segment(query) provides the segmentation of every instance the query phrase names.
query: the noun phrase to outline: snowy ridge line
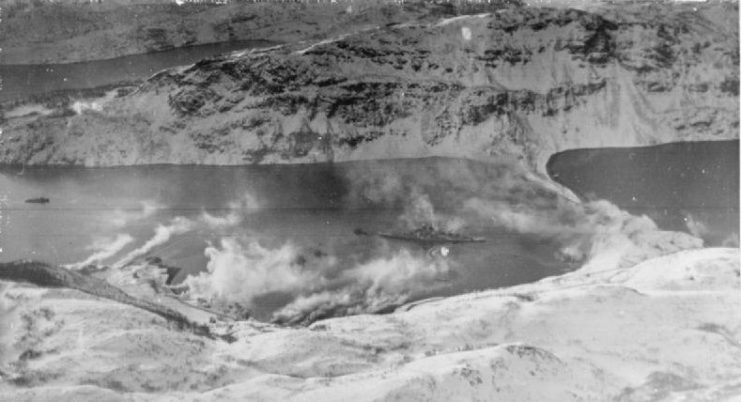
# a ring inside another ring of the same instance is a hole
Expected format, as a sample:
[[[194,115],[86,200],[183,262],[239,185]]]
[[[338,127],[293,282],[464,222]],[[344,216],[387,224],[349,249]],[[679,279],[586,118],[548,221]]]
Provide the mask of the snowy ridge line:
[[[333,43],[341,40],[349,36],[351,34],[344,34],[337,37],[326,39],[313,44],[303,49],[294,52],[294,54],[302,55],[309,51],[310,51],[317,47],[327,44]]]
[[[491,13],[480,13],[482,14],[470,15],[462,15],[454,17],[448,18],[443,19],[434,25],[436,27],[440,27],[448,25],[458,21],[469,19],[478,18],[485,18],[491,15]]]
[[[29,283],[40,287],[51,288],[66,288],[80,291],[98,297],[133,306],[157,315],[177,325],[178,329],[190,331],[195,334],[213,339],[219,339],[229,342],[233,341],[232,337],[216,335],[212,333],[208,326],[195,323],[179,312],[167,307],[150,301],[137,298],[103,280],[78,273],[64,268],[30,260],[23,260],[6,263],[0,263],[0,280]]]
[[[373,27],[362,29],[358,31],[344,34],[340,35],[336,37],[325,39],[315,43],[303,49],[296,51],[292,54],[303,55],[317,47],[328,44],[334,43],[344,39],[350,36],[353,36],[362,33],[379,29],[379,26],[373,26]]]

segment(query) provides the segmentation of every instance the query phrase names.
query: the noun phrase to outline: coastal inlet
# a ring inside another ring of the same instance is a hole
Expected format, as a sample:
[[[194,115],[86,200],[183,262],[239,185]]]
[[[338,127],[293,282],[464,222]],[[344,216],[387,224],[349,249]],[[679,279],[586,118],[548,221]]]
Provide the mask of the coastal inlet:
[[[493,165],[457,159],[432,158],[428,159],[289,166],[215,167],[201,166],[148,166],[109,168],[5,168],[0,176],[0,185],[7,199],[3,206],[3,261],[31,258],[78,269],[91,265],[117,268],[152,258],[181,269],[173,283],[187,282],[204,299],[237,300],[249,306],[257,317],[267,319],[278,310],[305,298],[323,298],[321,304],[345,296],[347,306],[334,306],[344,313],[381,310],[411,300],[529,282],[570,269],[573,262],[560,256],[563,240],[513,226],[511,222],[494,220],[480,203],[501,208],[517,200],[529,209],[554,208],[564,200],[524,177],[525,173],[510,165]],[[482,242],[428,244],[394,240],[378,236],[357,236],[354,231],[403,233],[424,227],[486,240]],[[45,204],[24,202],[41,196],[51,200]],[[527,216],[528,210],[510,211],[513,216]]]
[[[622,161],[622,149],[602,150],[607,156],[592,158],[580,151],[556,155],[548,166],[553,177],[585,198],[581,204],[565,198],[517,165],[484,163],[460,159],[434,158],[327,164],[226,167],[204,166],[150,166],[107,168],[3,168],[0,185],[4,190],[1,261],[30,258],[92,272],[106,266],[111,271],[138,264],[155,264],[168,268],[168,281],[193,302],[219,309],[238,304],[260,319],[297,324],[331,316],[385,311],[415,300],[530,282],[571,270],[626,244],[640,249],[659,238],[671,237],[669,245],[651,244],[654,249],[698,247],[704,243],[738,245],[738,227],[726,222],[739,211],[724,194],[738,194],[738,180],[711,170],[708,161],[724,160],[738,152],[738,141],[733,144],[685,145],[686,151],[707,157],[686,158],[678,144],[671,153],[660,147],[632,150],[627,154],[635,172],[642,172],[636,165],[651,169],[652,163],[666,167],[635,181],[630,172],[612,175],[614,192],[605,192],[583,175],[589,171],[619,171],[620,165],[587,168],[590,161]],[[678,192],[682,194],[718,194],[712,201],[723,205],[698,204],[698,197],[672,197],[672,203],[658,201]],[[646,201],[637,208],[627,203],[622,191]],[[630,263],[630,250],[612,263],[615,268]],[[686,232],[658,236],[663,229]],[[702,170],[714,172],[714,178],[703,178]],[[670,179],[684,171],[684,181]],[[681,161],[684,170],[670,168]],[[25,202],[45,198],[49,203]],[[626,182],[642,183],[631,188]]]

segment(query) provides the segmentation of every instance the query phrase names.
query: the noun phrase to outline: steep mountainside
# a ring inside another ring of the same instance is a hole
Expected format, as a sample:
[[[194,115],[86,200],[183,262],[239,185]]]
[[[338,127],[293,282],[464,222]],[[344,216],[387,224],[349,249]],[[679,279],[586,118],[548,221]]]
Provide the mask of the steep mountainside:
[[[471,157],[484,160],[516,159],[543,173],[548,156],[563,149],[579,147],[643,145],[679,140],[736,138],[738,134],[739,78],[738,5],[732,2],[703,5],[640,4],[587,11],[539,8],[508,9],[493,13],[459,17],[428,24],[397,24],[308,45],[288,45],[273,50],[230,55],[159,73],[131,93],[102,101],[77,102],[77,112],[7,118],[0,146],[0,162],[17,164],[114,165],[160,163],[236,164],[255,163],[289,163],[438,155]]]
[[[310,2],[264,1],[260,2],[232,1],[227,4],[212,2],[196,2],[179,5],[169,0],[106,0],[102,2],[62,0],[58,1],[0,0],[3,11],[3,22],[0,26],[0,46],[3,50],[0,64],[61,63],[109,58],[185,46],[226,41],[264,39],[281,42],[294,42],[302,40],[318,40],[329,35],[352,31],[359,28],[415,20],[425,21],[443,16],[452,16],[462,13],[481,12],[519,4],[519,0],[504,0],[479,4],[435,4],[420,2],[409,2],[399,6],[392,0],[377,0]]]

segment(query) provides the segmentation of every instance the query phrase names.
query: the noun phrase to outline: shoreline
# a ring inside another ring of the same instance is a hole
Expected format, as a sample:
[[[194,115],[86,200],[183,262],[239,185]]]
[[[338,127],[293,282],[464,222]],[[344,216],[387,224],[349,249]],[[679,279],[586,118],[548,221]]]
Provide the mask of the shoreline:
[[[739,250],[718,248],[682,251],[645,261],[635,266],[616,270],[576,271],[527,284],[418,302],[391,315],[356,315],[323,320],[307,327],[285,328],[253,321],[214,324],[214,330],[234,336],[236,343],[216,341],[172,329],[148,313],[64,289],[36,289],[23,285],[6,284],[0,295],[11,295],[17,314],[25,314],[36,326],[49,322],[58,327],[33,347],[36,356],[13,368],[0,364],[0,388],[6,396],[46,400],[55,395],[101,399],[132,397],[144,400],[181,399],[227,400],[264,399],[344,401],[394,400],[394,395],[417,395],[431,401],[451,400],[452,395],[440,395],[441,389],[454,393],[458,400],[497,395],[506,400],[523,399],[565,401],[614,399],[622,395],[640,396],[659,391],[693,400],[721,400],[719,396],[737,395],[734,379],[741,373],[741,355],[726,343],[737,335]],[[130,364],[142,365],[149,389],[142,388],[140,374],[121,369]],[[174,359],[169,354],[188,356],[176,368],[165,369]],[[198,382],[217,373],[225,381],[203,385]],[[11,334],[0,329],[0,338],[22,333],[19,325]],[[76,350],[75,342],[84,342],[90,352]],[[236,356],[250,368],[232,364]],[[6,350],[5,359],[23,351]],[[704,362],[695,362],[696,355],[709,356]],[[697,386],[683,387],[684,382],[695,382]]]
[[[192,45],[201,45],[232,40],[255,40],[268,37],[271,41],[295,43],[304,40],[318,40],[352,31],[370,15],[370,25],[384,25],[404,22],[410,19],[428,20],[440,16],[464,15],[510,7],[509,2],[502,1],[491,4],[460,4],[449,7],[423,2],[401,5],[392,0],[346,1],[309,4],[286,2],[230,2],[226,4],[185,4],[149,2],[126,4],[47,4],[4,12],[3,24],[9,27],[5,35],[10,38],[0,42],[3,49],[3,59],[0,64],[61,64],[109,59]],[[77,23],[81,27],[79,32],[58,31],[55,14]],[[46,23],[45,29],[29,33],[24,29],[29,19],[38,24]],[[107,27],[92,23],[91,19],[100,16],[112,20],[113,24]],[[136,27],[126,23],[126,18],[137,17],[139,21]],[[35,41],[26,39],[45,35],[46,41],[40,45],[37,37]],[[178,17],[178,24],[170,21],[173,16]]]
[[[101,58],[53,63],[46,62],[42,63],[6,63],[0,62],[0,67],[19,68],[34,66],[68,66],[78,64],[86,64],[100,62],[109,62],[139,56],[143,57],[148,56],[155,56],[170,52],[184,50],[196,50],[202,48],[208,48],[216,46],[221,46],[230,47],[231,45],[242,46],[259,44],[259,46],[243,47],[237,48],[220,53],[204,58],[205,59],[213,58],[242,50],[255,49],[262,50],[287,44],[285,42],[262,38],[255,38],[253,39],[245,39],[218,41],[201,43],[195,43],[182,46],[177,46],[149,51],[148,52],[124,54],[107,58]],[[75,88],[69,90],[95,89],[98,87],[90,88]],[[167,68],[173,68],[180,67],[180,65]],[[147,79],[147,77],[143,77],[142,81]]]
[[[181,8],[180,28],[157,23],[158,8],[137,20],[142,28],[111,35],[107,28],[69,39],[60,34],[39,47],[38,58],[70,58],[182,43],[255,35],[289,43],[278,50],[240,54],[163,70],[120,96],[94,97],[101,89],[53,94],[1,120],[0,177],[27,172],[29,177],[5,178],[17,195],[0,200],[0,205],[16,205],[44,190],[57,189],[58,206],[78,205],[66,219],[41,206],[21,206],[34,220],[0,210],[1,223],[41,222],[40,230],[16,231],[5,247],[25,256],[34,249],[46,255],[38,234],[61,236],[46,244],[89,255],[83,262],[126,261],[109,271],[74,270],[23,260],[0,264],[0,400],[223,401],[266,400],[347,402],[504,400],[640,402],[650,400],[731,401],[741,396],[741,247],[708,247],[699,233],[726,230],[729,213],[718,209],[714,215],[678,210],[697,193],[720,204],[729,198],[703,189],[678,193],[677,213],[638,216],[612,201],[594,201],[561,183],[548,167],[558,153],[587,149],[644,148],[669,144],[738,140],[738,2],[575,5],[582,10],[532,7],[502,8],[502,12],[459,18],[446,6],[412,3],[388,11],[381,0],[370,5],[360,2],[320,10],[295,4],[209,7],[199,22]],[[500,243],[477,249],[473,259],[451,256],[475,266],[458,294],[408,301],[419,287],[430,296],[437,280],[454,280],[450,267],[421,252],[401,254],[353,238],[334,247],[313,240],[350,235],[349,227],[384,227],[407,217],[401,213],[353,215],[346,222],[311,209],[312,220],[274,208],[285,225],[270,233],[272,220],[247,217],[259,207],[332,205],[343,180],[357,182],[359,197],[377,188],[396,205],[430,206],[433,221],[456,217]],[[197,277],[186,300],[170,296],[183,289],[167,289],[169,258],[185,267],[189,258],[208,273]],[[255,298],[284,291],[287,302],[266,323],[249,314]],[[59,186],[29,186],[37,179],[51,183],[71,171],[174,169],[161,175],[70,174]],[[372,162],[389,169],[359,169],[334,183],[335,170],[314,176],[308,166],[338,166]],[[389,160],[439,159],[505,165],[476,172],[460,163],[391,166]],[[264,231],[263,237],[312,239],[293,248],[259,245],[259,236],[236,239],[246,229]],[[276,181],[238,169],[276,169],[289,165],[307,173]],[[122,216],[90,213],[95,202],[113,209],[121,196],[128,197]],[[168,210],[155,202],[135,204],[149,197],[171,206],[188,199],[192,215]],[[595,181],[619,188],[608,170],[594,168]],[[90,27],[75,14],[78,26],[58,19],[71,36]],[[496,287],[481,278],[499,279],[526,282]],[[113,225],[72,239],[102,221]],[[664,229],[686,213],[679,232]],[[297,184],[317,190],[310,193],[286,190]],[[226,204],[212,215],[201,205]],[[356,242],[345,257],[335,249]],[[60,231],[44,220],[57,215]],[[645,186],[626,171],[614,173]],[[186,169],[215,169],[201,175]],[[55,34],[55,24],[38,35]],[[699,183],[689,174],[682,183]]]
[[[165,164],[96,167],[66,166],[59,167],[34,165],[29,167],[0,165],[0,173],[14,174],[18,172],[8,172],[8,169],[21,169],[31,171],[41,171],[53,169],[63,175],[65,171],[87,171],[129,169],[169,168],[176,169],[182,168],[209,169],[224,169],[263,168],[268,170],[279,167],[294,167],[299,170],[304,166],[324,166],[329,167],[337,165],[350,165],[364,162],[375,163],[383,162],[385,160],[370,160],[364,161],[327,162],[306,164],[271,164],[249,165],[199,165]],[[529,170],[524,176],[525,180],[534,182],[570,202],[579,205],[584,205],[588,200],[577,196],[574,191],[551,176],[544,178]],[[433,157],[416,158],[386,159],[388,161],[396,161],[407,162],[421,160],[435,161],[440,160],[475,162],[485,165],[491,162],[463,158]],[[585,260],[575,271],[581,270],[588,261]],[[631,148],[644,149],[662,145],[642,147],[628,147]],[[607,199],[608,202],[614,203],[616,201]],[[394,307],[394,309],[400,308],[404,305]],[[501,163],[502,167],[509,166]],[[737,143],[739,140],[730,140]]]
[[[703,37],[702,24],[705,14],[692,15],[690,35],[677,33],[660,51],[672,52],[674,64],[659,64],[641,52],[653,54],[654,46],[632,44],[631,32],[641,26],[647,37],[661,39],[655,31],[681,14],[683,7],[662,4],[646,10],[657,16],[630,15],[639,22],[613,19],[609,9],[594,13],[572,10],[529,8],[508,9],[482,17],[458,18],[444,25],[420,22],[412,26],[395,26],[316,41],[304,55],[292,51],[304,47],[294,44],[278,50],[210,60],[185,68],[166,69],[147,80],[132,93],[104,101],[87,99],[77,113],[66,106],[59,117],[27,116],[5,119],[0,162],[11,164],[114,166],[168,163],[208,165],[274,164],[431,156],[451,156],[482,160],[515,160],[540,174],[547,177],[547,161],[554,153],[573,148],[646,145],[689,140],[738,138],[737,72],[721,47],[693,47],[692,42]],[[484,38],[510,32],[502,42],[469,42],[458,33],[463,27]],[[737,42],[737,26],[717,32],[718,44]],[[610,46],[591,48],[589,38],[610,31]],[[708,17],[733,6],[725,3],[702,6]],[[557,35],[542,28],[555,18],[560,21]],[[702,84],[699,88],[684,82],[701,73]],[[558,43],[579,33],[574,46],[564,47]],[[522,47],[524,53],[515,57],[508,49]],[[685,108],[673,104],[676,98],[687,99]],[[673,82],[663,82],[668,73],[680,76]],[[636,47],[635,51],[620,50],[622,45]],[[525,19],[521,26],[510,28],[513,22]],[[711,78],[705,70],[717,71]]]

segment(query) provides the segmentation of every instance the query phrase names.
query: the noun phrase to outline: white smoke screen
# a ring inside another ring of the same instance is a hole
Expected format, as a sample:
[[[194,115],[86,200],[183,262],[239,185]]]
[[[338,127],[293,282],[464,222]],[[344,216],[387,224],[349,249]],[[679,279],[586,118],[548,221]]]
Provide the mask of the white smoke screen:
[[[89,248],[95,252],[84,260],[77,263],[67,265],[66,267],[72,269],[79,269],[92,264],[100,264],[105,260],[112,257],[122,250],[127,245],[134,241],[133,237],[127,234],[119,234],[112,238],[106,237],[95,240],[93,244]]]
[[[148,240],[142,245],[136,249],[131,251],[114,265],[116,267],[122,267],[140,257],[145,255],[152,250],[168,242],[172,236],[185,233],[193,228],[193,222],[184,217],[176,217],[167,225],[160,224],[156,227],[154,236]]]
[[[276,248],[265,248],[253,239],[223,238],[218,246],[210,245],[205,252],[209,259],[207,271],[195,276],[188,277],[184,283],[188,286],[190,298],[208,300],[211,304],[222,307],[234,302],[249,307],[253,306],[256,298],[275,292],[291,293],[293,300],[273,317],[280,322],[310,322],[319,317],[372,312],[403,303],[416,294],[427,291],[441,284],[450,273],[450,266],[446,260],[404,250],[379,252],[388,257],[379,257],[351,266],[341,266],[352,263],[347,260],[340,261],[334,256],[307,257],[298,247],[288,243]]]
[[[412,230],[425,224],[440,230],[464,233],[494,228],[536,240],[542,239],[557,245],[557,258],[571,261],[588,269],[616,269],[656,256],[683,249],[701,247],[703,241],[689,234],[661,231],[649,217],[632,215],[605,201],[576,203],[544,187],[515,165],[481,165],[474,162],[440,160],[424,166],[392,169],[380,163],[362,172],[348,171],[348,181],[352,184],[345,198],[346,208],[374,205],[398,211],[396,231]],[[202,299],[217,307],[236,302],[251,308],[265,296],[279,294],[284,302],[272,316],[273,321],[292,324],[304,324],[326,317],[384,311],[450,285],[459,269],[455,256],[448,256],[449,250],[408,247],[392,248],[384,241],[374,240],[363,255],[340,256],[332,251],[320,257],[313,256],[310,251],[290,242],[271,246],[262,245],[258,234],[226,237],[206,247],[207,271],[186,279],[191,299]],[[213,223],[224,217],[209,217]]]
[[[262,246],[256,241],[252,240],[241,241],[233,238],[223,238],[218,246],[211,245],[204,251],[208,259],[207,272],[187,278],[186,283],[191,290],[192,295],[216,300],[242,302],[250,305],[254,297],[266,293],[278,291],[290,291],[309,285],[317,279],[318,272],[312,272],[297,263],[298,251],[294,246],[288,244],[276,249],[269,249]]]

